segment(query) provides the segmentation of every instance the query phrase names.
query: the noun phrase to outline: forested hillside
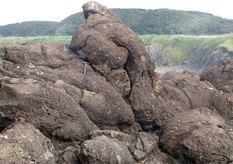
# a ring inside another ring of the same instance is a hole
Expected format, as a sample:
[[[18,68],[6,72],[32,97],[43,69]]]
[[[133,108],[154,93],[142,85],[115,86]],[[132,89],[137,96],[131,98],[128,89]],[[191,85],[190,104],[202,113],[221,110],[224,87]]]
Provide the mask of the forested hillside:
[[[149,10],[141,9],[113,9],[121,18],[124,24],[133,29],[136,33],[141,35],[144,34],[188,34],[197,35],[208,34],[208,35],[229,33],[233,32],[233,20],[224,19],[219,17],[214,16],[210,14],[193,11],[182,11],[166,9]],[[70,16],[69,16],[60,22],[25,22],[17,24],[13,24],[5,26],[0,26],[0,35],[5,36],[27,36],[50,35],[72,35],[78,25],[84,23],[83,12],[79,12]]]
[[[11,24],[4,26],[0,26],[0,36],[39,36],[45,34],[46,31],[54,25],[58,24],[56,23],[58,22],[40,21],[29,21],[31,22],[27,22]]]

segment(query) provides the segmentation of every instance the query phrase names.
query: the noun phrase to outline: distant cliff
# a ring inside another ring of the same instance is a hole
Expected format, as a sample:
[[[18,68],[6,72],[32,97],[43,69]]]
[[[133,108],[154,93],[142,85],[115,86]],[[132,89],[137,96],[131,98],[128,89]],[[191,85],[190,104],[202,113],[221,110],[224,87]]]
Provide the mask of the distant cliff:
[[[233,20],[223,19],[224,18],[214,16],[210,14],[192,11],[184,11],[165,9],[150,10],[140,9],[113,9],[120,17],[125,25],[126,25],[132,29],[138,34],[142,35],[143,34],[191,34],[195,35],[204,34],[218,34],[229,33],[233,32]],[[77,13],[69,16],[60,22],[26,22],[8,25],[6,26],[0,26],[0,35],[5,36],[22,36],[63,35],[71,35],[74,33],[77,26],[85,22],[82,11]]]
[[[219,63],[223,59],[227,57],[233,58],[233,34],[228,35],[208,36],[191,36],[173,35],[167,36],[169,35],[142,35],[141,38],[147,46],[147,49],[153,60],[156,64],[157,68],[162,68],[165,72],[164,68],[173,68],[171,69],[177,68],[177,71],[182,71],[185,69],[191,70],[191,71],[200,73],[204,69],[215,65]]]

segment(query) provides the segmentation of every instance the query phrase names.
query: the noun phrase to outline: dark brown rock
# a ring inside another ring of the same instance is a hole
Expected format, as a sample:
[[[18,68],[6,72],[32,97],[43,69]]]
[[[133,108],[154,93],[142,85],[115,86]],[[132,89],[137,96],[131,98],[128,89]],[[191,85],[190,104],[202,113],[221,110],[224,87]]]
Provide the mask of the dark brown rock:
[[[187,97],[189,100],[190,106],[192,109],[200,107],[207,107],[211,109],[214,108],[220,115],[225,116],[227,109],[227,103],[225,98],[224,97],[220,92],[216,90],[214,86],[207,82],[200,81],[197,77],[188,74],[184,74],[170,71],[170,72],[165,73],[162,78],[167,81],[168,81],[172,82],[169,84],[183,92]]]
[[[233,92],[233,60],[230,58],[226,58],[217,65],[212,67],[208,68],[202,72],[201,76],[201,80],[206,80],[212,83],[217,89],[222,91],[226,93],[230,93]]]
[[[130,80],[127,73],[124,69],[120,70],[115,70],[111,71],[107,77],[106,81],[107,80],[120,94],[121,92],[122,97],[127,97],[125,96],[129,95],[130,91],[131,91],[131,87]]]
[[[209,82],[203,82],[189,73],[184,74],[172,72],[167,73],[161,78],[154,71],[154,65],[146,51],[143,43],[135,33],[123,24],[120,19],[113,11],[95,2],[88,2],[83,6],[86,23],[78,27],[72,39],[70,46],[71,50],[65,44],[49,43],[42,45],[14,45],[5,47],[0,56],[0,130],[4,135],[9,130],[15,130],[14,124],[22,122],[22,131],[17,133],[21,138],[25,133],[33,136],[35,127],[38,132],[38,137],[43,139],[42,134],[51,139],[54,146],[54,153],[45,153],[45,157],[52,156],[52,163],[164,163],[184,162],[189,163],[228,162],[232,161],[232,130],[218,114],[225,116],[226,110],[229,114],[232,103],[231,93],[223,95]],[[44,149],[44,142],[38,139],[35,143],[40,143],[34,147]],[[160,135],[160,145],[166,153],[162,151],[158,144],[158,135]],[[40,163],[46,163],[42,158],[36,157]],[[210,109],[193,109],[198,107],[207,107]],[[25,145],[25,150],[34,150]],[[33,151],[40,156],[40,150]],[[16,158],[21,158],[16,151]],[[224,96],[228,97],[228,107],[226,100]],[[183,156],[185,160],[180,159],[179,155]],[[37,146],[42,142],[42,148]],[[199,142],[205,144],[197,146]],[[20,163],[27,163],[27,161],[20,161]],[[174,162],[173,157],[179,160]],[[29,140],[24,140],[26,145]],[[227,71],[232,70],[227,67]],[[9,159],[14,159],[11,155]],[[207,145],[210,150],[205,147]]]
[[[119,93],[109,86],[109,88],[106,88],[106,90],[102,92],[94,91],[83,90],[83,96],[81,100],[80,104],[82,107],[86,112],[92,121],[100,127],[104,129],[105,126],[117,126],[120,124],[126,124],[130,125],[133,123],[134,119],[134,115],[131,108],[124,100]],[[103,83],[106,87],[107,86],[109,85],[106,82],[95,79],[94,78],[92,82],[99,82],[99,84]],[[91,79],[88,81],[91,82]],[[97,85],[95,86],[99,86],[101,85]]]
[[[38,44],[34,45],[10,45],[5,47],[5,53],[4,58],[7,62],[3,63],[3,70],[6,69],[5,71],[13,71],[19,75],[19,70],[24,71],[24,73],[29,73],[24,70],[20,70],[25,68],[34,69],[36,65],[37,66],[46,66],[52,68],[57,68],[62,66],[67,65],[68,62],[78,57],[77,55],[68,50],[67,45],[55,43],[49,43],[42,45],[42,46]],[[10,66],[9,68],[10,63],[6,63],[8,62],[12,62],[15,66],[14,70],[9,70]],[[18,70],[18,73],[15,71]]]
[[[39,82],[35,80],[31,79],[16,78],[12,78],[4,76],[4,77],[0,79],[0,127],[0,131],[1,131],[16,120],[16,113],[18,110],[19,99],[21,98],[23,94],[28,94],[39,90],[43,86],[43,82]]]
[[[7,64],[5,64],[3,72],[6,74],[10,71],[10,76],[25,76],[30,77],[39,81],[45,81],[44,83],[50,82],[55,83],[55,87],[59,89],[60,88],[66,91],[66,93],[72,97],[77,103],[80,103],[91,119],[94,123],[103,128],[106,126],[116,126],[116,127],[120,124],[124,124],[131,125],[134,120],[134,115],[131,108],[124,100],[121,96],[105,79],[100,76],[97,76],[91,67],[87,63],[86,68],[86,75],[83,74],[84,68],[83,61],[78,59],[67,51],[64,50],[66,46],[58,44],[47,44],[42,46],[43,53],[45,58],[49,60],[44,60],[45,63],[40,65],[35,65],[28,61],[29,64],[26,63],[17,70],[17,64],[5,60]],[[102,95],[102,103],[98,102],[99,99],[90,95],[85,93],[94,93],[97,95]],[[128,88],[126,88],[126,91],[128,92]]]
[[[107,38],[103,34],[99,33],[98,34],[94,34],[89,36],[88,40],[86,42],[85,52],[88,60],[96,70],[97,70],[105,76],[107,76],[107,75],[111,69],[116,69],[122,67],[123,67],[127,60],[128,56],[128,50],[125,48],[118,46],[112,41]]]
[[[224,119],[214,112],[206,108],[198,108],[190,111],[184,112],[179,114],[170,120],[165,126],[162,134],[159,139],[159,142],[162,149],[170,154],[174,157],[184,162],[193,161],[197,163],[227,163],[232,162],[233,158],[233,133],[232,128],[225,124]]]
[[[4,59],[12,62],[16,64],[18,64],[18,66],[20,66],[30,62],[30,63],[35,64],[42,64],[44,61],[44,57],[41,48],[42,47],[38,44],[34,44],[36,45],[9,45],[5,47],[5,54]]]
[[[59,88],[63,88],[69,96],[71,96],[75,102],[79,103],[82,97],[82,90],[81,90],[78,88],[69,84],[68,84],[61,80],[57,80],[55,84],[55,87]]]
[[[105,77],[111,69],[120,67],[126,64],[126,70],[128,73],[132,83],[134,83],[137,79],[141,79],[145,76],[152,76],[155,67],[146,51],[143,43],[137,35],[130,29],[121,23],[118,16],[114,15],[111,10],[95,2],[90,2],[84,5],[84,13],[87,19],[86,23],[78,27],[76,31],[73,36],[70,46],[71,49],[78,53],[79,50],[83,50],[86,54],[87,58],[97,71],[101,72]],[[92,60],[98,58],[98,61]]]
[[[0,134],[0,163],[13,163],[18,164],[23,163],[27,164],[34,163],[55,164],[54,149],[53,145],[50,140],[43,135],[38,129],[34,128],[31,124],[21,123],[17,123],[16,125]]]
[[[33,124],[37,128],[41,130],[42,132],[48,136],[52,136],[59,140],[65,140],[69,141],[78,140],[85,140],[90,132],[94,130],[98,129],[98,127],[90,121],[88,117],[81,107],[63,90],[55,88],[51,86],[46,86],[40,90],[21,99],[19,106],[20,110],[17,113],[17,117]]]
[[[55,43],[47,43],[41,46],[42,53],[44,57],[45,64],[44,65],[51,68],[57,68],[61,67],[68,64],[67,63],[67,62],[72,60],[78,57],[78,56],[73,53],[68,49],[67,45],[63,44]]]
[[[165,122],[173,117],[178,113],[199,107],[207,107],[217,111],[220,115],[225,116],[227,109],[227,102],[223,95],[218,91],[209,83],[200,81],[198,78],[188,74],[184,74],[175,72],[167,72],[162,78],[160,84],[163,88],[159,90],[155,89],[161,87],[152,87],[153,80],[149,79],[142,80],[137,82],[133,85],[131,93],[130,98],[136,119],[145,129],[154,129],[158,126],[162,126]]]

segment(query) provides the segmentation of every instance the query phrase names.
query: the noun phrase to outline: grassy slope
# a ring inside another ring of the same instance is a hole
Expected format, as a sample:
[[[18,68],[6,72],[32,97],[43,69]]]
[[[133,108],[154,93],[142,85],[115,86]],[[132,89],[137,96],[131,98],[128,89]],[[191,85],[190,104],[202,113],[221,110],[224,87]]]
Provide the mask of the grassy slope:
[[[216,47],[220,46],[229,48],[227,49],[229,50],[233,50],[233,33],[228,35],[204,36],[195,36],[175,35],[142,35],[141,38],[145,44],[146,46],[150,46],[159,48],[162,52],[166,52],[169,53],[170,57],[175,59],[178,63],[179,62],[190,59],[192,56],[193,58],[193,52],[197,49],[205,49],[205,54],[203,55],[210,55],[215,51]]]
[[[7,45],[14,44],[35,44],[37,43],[42,44],[51,42],[60,43],[69,44],[71,41],[72,36],[38,36],[34,37],[0,37],[0,47],[3,47]]]

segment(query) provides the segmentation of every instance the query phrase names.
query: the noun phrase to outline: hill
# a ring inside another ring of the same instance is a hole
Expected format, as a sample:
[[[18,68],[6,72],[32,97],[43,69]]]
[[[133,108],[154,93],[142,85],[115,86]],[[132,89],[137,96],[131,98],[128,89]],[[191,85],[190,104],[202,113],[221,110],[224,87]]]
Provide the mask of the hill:
[[[43,35],[45,31],[54,25],[58,23],[57,22],[43,21],[30,21],[28,22],[27,22],[11,24],[4,26],[0,26],[0,36],[36,36]]]
[[[233,20],[225,19],[218,17],[214,16],[211,14],[193,11],[182,11],[166,9],[149,10],[141,9],[113,9],[121,18],[124,24],[133,29],[136,33],[141,35],[146,34],[190,34],[195,35],[206,34],[208,35],[230,33],[233,32]],[[85,22],[82,11],[77,13],[69,16],[60,22],[25,22],[18,24],[13,24],[5,26],[0,26],[0,35],[5,36],[26,36],[49,35],[72,35],[74,32],[77,26]]]

